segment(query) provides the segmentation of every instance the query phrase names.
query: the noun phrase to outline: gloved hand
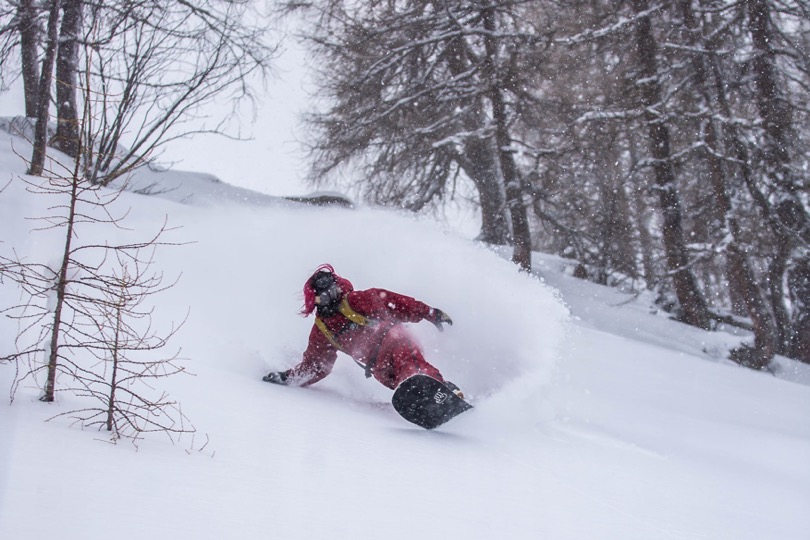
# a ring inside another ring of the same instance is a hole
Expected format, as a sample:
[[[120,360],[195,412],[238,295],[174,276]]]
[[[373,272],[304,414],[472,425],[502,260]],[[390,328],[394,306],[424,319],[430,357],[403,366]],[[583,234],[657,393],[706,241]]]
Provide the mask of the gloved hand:
[[[452,319],[446,313],[441,310],[437,308],[432,308],[432,314],[430,320],[439,331],[443,331],[443,324],[453,325]]]
[[[289,375],[285,370],[281,372],[271,372],[262,378],[263,381],[282,385],[286,385]]]

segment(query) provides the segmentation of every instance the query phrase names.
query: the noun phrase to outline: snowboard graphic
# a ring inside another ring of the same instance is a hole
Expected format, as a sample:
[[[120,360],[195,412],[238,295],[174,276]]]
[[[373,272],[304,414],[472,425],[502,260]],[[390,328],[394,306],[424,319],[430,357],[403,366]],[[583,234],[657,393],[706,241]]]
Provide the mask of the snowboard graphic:
[[[469,403],[456,395],[445,385],[432,377],[421,374],[417,374],[408,378],[399,385],[392,396],[392,403],[396,411],[406,420],[429,430],[437,427],[472,407]]]

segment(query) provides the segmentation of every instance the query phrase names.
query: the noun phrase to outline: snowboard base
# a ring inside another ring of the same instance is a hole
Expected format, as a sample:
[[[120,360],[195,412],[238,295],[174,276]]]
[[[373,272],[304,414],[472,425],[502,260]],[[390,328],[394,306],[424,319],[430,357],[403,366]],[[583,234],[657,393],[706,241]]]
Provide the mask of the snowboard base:
[[[463,412],[472,408],[470,404],[458,396],[443,383],[427,375],[418,374],[408,378],[399,385],[392,396],[392,403],[396,411],[406,420],[428,430],[433,429],[445,423]]]

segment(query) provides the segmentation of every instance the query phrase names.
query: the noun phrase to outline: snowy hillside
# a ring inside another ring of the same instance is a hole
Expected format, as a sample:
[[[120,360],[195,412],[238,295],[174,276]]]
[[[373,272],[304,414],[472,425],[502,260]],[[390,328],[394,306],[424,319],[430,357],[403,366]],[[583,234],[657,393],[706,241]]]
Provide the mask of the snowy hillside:
[[[110,445],[104,433],[73,427],[68,419],[44,420],[81,403],[65,393],[50,405],[37,402],[41,389],[23,386],[12,404],[0,404],[0,538],[6,539],[302,539],[617,539],[801,540],[810,537],[810,373],[807,367],[782,359],[776,376],[743,369],[722,359],[726,350],[745,337],[728,332],[707,333],[667,320],[642,294],[638,298],[569,277],[564,260],[536,254],[534,276],[521,275],[505,258],[432,221],[371,209],[323,209],[244,192],[204,176],[176,173],[171,197],[124,193],[115,203],[119,210],[131,209],[124,234],[153,234],[168,215],[171,241],[184,244],[160,249],[157,262],[168,277],[182,275],[177,285],[156,298],[158,321],[164,324],[190,317],[174,341],[189,372],[159,382],[178,401],[199,432],[174,444],[159,436]],[[303,281],[322,262],[330,262],[358,288],[383,287],[411,295],[450,313],[456,324],[440,334],[428,323],[411,326],[424,345],[427,358],[468,394],[476,409],[431,433],[404,423],[390,407],[390,391],[366,377],[348,358],[341,357],[332,376],[308,389],[280,387],[260,381],[266,371],[290,367],[299,361],[313,320],[299,317]],[[0,247],[46,263],[53,260],[56,245],[51,234],[32,232],[29,217],[41,215],[50,203],[27,192],[19,178],[25,168],[4,136],[0,154],[0,208],[4,233]],[[7,350],[14,343],[15,323],[0,320],[0,341]],[[110,240],[110,229],[87,227],[80,235],[82,241]],[[6,306],[20,299],[15,286],[0,284],[0,302]],[[0,388],[6,393],[14,374],[11,366],[1,365]],[[162,178],[152,173],[134,181],[149,185]],[[14,149],[25,156],[25,143],[14,138]]]

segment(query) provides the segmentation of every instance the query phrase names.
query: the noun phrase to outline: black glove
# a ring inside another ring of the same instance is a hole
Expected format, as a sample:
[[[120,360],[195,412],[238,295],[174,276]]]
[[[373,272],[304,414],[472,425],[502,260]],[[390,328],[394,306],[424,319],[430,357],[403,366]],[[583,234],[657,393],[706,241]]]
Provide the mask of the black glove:
[[[430,321],[436,326],[439,331],[443,331],[443,324],[453,325],[452,319],[444,312],[441,310],[433,307],[433,312]]]
[[[281,372],[271,372],[262,378],[263,381],[282,385],[286,385],[289,375],[286,371]]]

